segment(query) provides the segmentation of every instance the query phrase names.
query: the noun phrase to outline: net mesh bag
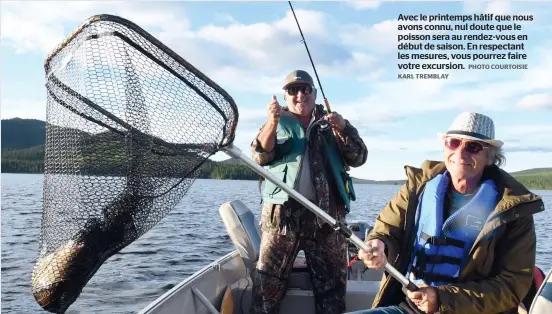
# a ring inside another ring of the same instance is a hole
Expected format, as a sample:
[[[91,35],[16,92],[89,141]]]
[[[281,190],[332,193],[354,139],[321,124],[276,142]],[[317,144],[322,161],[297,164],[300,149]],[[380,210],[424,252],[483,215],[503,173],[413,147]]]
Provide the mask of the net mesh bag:
[[[199,173],[201,165],[222,147],[233,142],[238,116],[238,110],[232,98],[215,83],[148,33],[128,20],[113,15],[99,15],[90,18],[79,27],[46,58],[45,64],[47,99],[47,120],[44,174],[43,213],[38,256],[32,272],[32,292],[36,300],[45,310],[62,314],[75,301],[88,281],[107,259],[152,228],[181,200]]]

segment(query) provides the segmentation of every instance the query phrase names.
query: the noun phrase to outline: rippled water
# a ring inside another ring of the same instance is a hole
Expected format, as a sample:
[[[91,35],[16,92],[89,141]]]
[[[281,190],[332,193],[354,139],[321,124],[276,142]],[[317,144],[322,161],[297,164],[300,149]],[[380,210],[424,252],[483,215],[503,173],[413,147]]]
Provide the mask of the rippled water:
[[[219,206],[224,202],[238,199],[245,203],[258,217],[260,209],[260,198],[257,181],[197,180],[179,205],[156,226],[142,237],[112,257],[101,267],[83,290],[79,298],[66,313],[135,313],[162,294],[196,271],[234,249],[225,231],[218,213]],[[40,231],[42,194],[42,175],[26,174],[2,174],[1,212],[2,216],[1,303],[3,313],[24,313],[43,312],[30,293],[30,275],[35,262]],[[400,186],[366,185],[356,185],[355,190],[358,198],[348,219],[352,220],[361,219],[373,223],[377,214],[398,190]],[[552,191],[534,191],[544,197],[547,211],[537,214],[536,223],[538,238],[537,265],[547,272],[552,266],[552,243],[549,239],[552,227],[548,222],[552,220]]]

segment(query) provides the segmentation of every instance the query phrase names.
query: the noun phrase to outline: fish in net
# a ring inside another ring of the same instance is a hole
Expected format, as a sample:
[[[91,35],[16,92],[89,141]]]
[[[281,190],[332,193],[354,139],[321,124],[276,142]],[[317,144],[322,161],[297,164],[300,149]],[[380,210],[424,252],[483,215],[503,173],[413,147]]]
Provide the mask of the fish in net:
[[[47,98],[43,201],[43,212],[38,254],[32,273],[32,293],[40,306],[49,312],[63,313],[78,297],[86,284],[106,260],[148,231],[173,209],[190,188],[204,163],[223,146],[233,142],[238,119],[238,110],[232,98],[218,85],[139,26],[123,18],[111,15],[97,15],[88,19],[47,56],[45,64]]]
[[[62,314],[76,300],[87,283],[106,260],[147,232],[174,208],[198,177],[201,166],[214,154],[221,151],[237,159],[266,179],[279,187],[342,234],[360,249],[369,250],[366,244],[341,222],[337,221],[265,169],[243,154],[233,143],[239,116],[237,107],[231,96],[218,85],[139,26],[121,17],[103,14],[91,17],[49,54],[45,62],[47,101],[42,224],[37,258],[32,272],[31,289],[37,303],[45,310]],[[418,288],[387,262],[384,268],[408,290],[414,291]]]

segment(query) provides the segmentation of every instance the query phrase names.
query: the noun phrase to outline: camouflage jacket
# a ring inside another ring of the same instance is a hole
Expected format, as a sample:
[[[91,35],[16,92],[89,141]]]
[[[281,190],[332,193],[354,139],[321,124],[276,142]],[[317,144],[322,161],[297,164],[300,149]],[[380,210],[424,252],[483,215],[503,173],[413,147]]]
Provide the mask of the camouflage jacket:
[[[343,205],[336,201],[339,196],[335,186],[332,183],[330,170],[324,163],[321,152],[323,148],[316,138],[308,138],[309,142],[313,142],[308,151],[311,165],[311,174],[316,198],[315,205],[326,212],[335,219],[342,220],[347,213]],[[344,159],[347,165],[351,167],[358,167],[364,164],[367,159],[368,151],[356,128],[352,126],[348,120],[345,120],[346,126],[343,131],[337,134],[338,144],[341,148]],[[272,221],[275,214],[278,214],[279,228],[284,234],[286,230],[298,231],[304,224],[305,213],[310,211],[291,198],[290,201],[282,205],[264,204],[265,208],[272,207],[272,211],[269,213],[263,209],[263,215],[269,215]],[[269,164],[275,157],[275,149],[269,152],[265,152],[257,139],[258,134],[251,143],[252,157],[257,163],[262,166]],[[314,113],[316,122],[326,114],[326,112],[321,105],[317,105]],[[319,218],[318,222],[319,227],[323,225],[323,220]],[[310,221],[306,223],[314,228],[314,221]],[[263,129],[264,125],[260,128],[259,132]]]

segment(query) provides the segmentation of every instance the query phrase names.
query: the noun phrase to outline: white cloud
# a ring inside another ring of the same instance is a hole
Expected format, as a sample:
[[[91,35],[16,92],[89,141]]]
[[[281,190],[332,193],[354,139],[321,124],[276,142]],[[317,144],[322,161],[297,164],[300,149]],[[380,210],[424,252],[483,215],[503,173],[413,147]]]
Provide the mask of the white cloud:
[[[304,63],[307,55],[304,45],[300,42],[301,37],[290,11],[284,17],[271,23],[258,23],[246,25],[236,23],[225,27],[210,25],[200,28],[196,34],[197,38],[205,40],[224,47],[225,49],[229,48],[244,62],[240,66],[248,68],[255,68],[257,72],[267,71],[280,73],[281,69],[293,64]],[[327,28],[329,23],[325,14],[319,12],[302,10],[296,10],[297,15],[301,22],[301,27],[310,49],[316,52],[316,47],[322,45],[333,45],[328,36],[329,32]],[[323,56],[322,52],[318,52],[318,57]],[[318,60],[323,63],[328,60]]]
[[[552,109],[552,93],[540,93],[536,94],[532,94],[524,96],[517,104],[520,108],[527,109]],[[552,129],[551,132],[552,134]]]
[[[14,48],[15,52],[19,54],[31,51],[38,50],[45,52],[49,52],[54,47],[64,38],[64,31],[62,25],[58,24],[42,23],[21,23],[21,18],[19,15],[12,12],[7,12],[2,14],[2,19],[1,26],[2,30],[1,35],[3,43],[7,46]]]
[[[416,41],[402,36],[399,42],[399,35],[404,36],[409,34],[416,35],[424,35],[443,34],[449,32],[444,30],[437,30],[433,31],[423,30],[422,31],[414,29],[410,30],[399,30],[399,25],[410,27],[418,25],[424,27],[427,25],[447,25],[447,22],[402,21],[401,21],[395,19],[391,20],[386,20],[370,26],[355,24],[357,25],[345,25],[342,29],[339,35],[344,44],[361,47],[371,51],[388,52],[397,50],[398,44],[410,42],[417,43],[425,41]]]
[[[351,25],[346,27],[340,35],[343,42],[348,45],[365,46],[377,51],[383,51],[395,49],[397,48],[397,38],[398,32],[397,28],[398,22],[395,20],[387,20],[371,26],[361,25]]]
[[[347,1],[348,4],[357,10],[367,10],[365,9],[372,10],[377,9],[382,3],[382,1],[372,0],[365,0],[363,1]]]
[[[361,134],[363,139],[371,151],[380,152],[401,152],[405,154],[419,154],[417,153],[427,154],[440,153],[442,150],[442,143],[437,134],[437,130],[434,133],[430,132],[426,135],[417,139],[397,139],[393,137],[385,136],[378,137],[370,134]],[[500,133],[496,135],[505,141],[505,148],[512,150],[535,147],[552,151],[552,142],[544,142],[543,140],[550,137],[552,133],[552,125],[527,125],[511,125],[499,127]],[[524,141],[510,141],[510,139],[520,137],[529,139]]]
[[[330,95],[332,107],[349,119],[357,126],[370,151],[367,164],[350,172],[357,177],[377,179],[404,179],[403,164],[419,166],[425,158],[441,159],[439,141],[433,132],[420,134],[423,138],[406,140],[386,134],[375,135],[372,131],[390,130],[418,114],[421,120],[424,113],[443,109],[474,110],[510,110],[507,114],[514,114],[518,108],[540,110],[549,108],[552,85],[552,58],[549,47],[539,40],[526,45],[529,51],[541,45],[540,51],[530,51],[529,59],[530,71],[466,71],[462,72],[440,71],[452,74],[449,80],[402,81],[386,78],[386,74],[397,71],[395,55],[389,52],[397,48],[397,20],[387,20],[374,25],[359,25],[341,24],[328,14],[303,9],[296,12],[324,87],[326,79],[344,78],[348,81],[364,82],[365,89],[359,87],[354,101],[342,101]],[[229,91],[244,92],[242,99],[236,99],[240,106],[240,118],[235,143],[249,157],[249,144],[266,118],[266,106],[262,101],[251,111],[248,97],[252,94],[277,94],[281,103],[281,86],[283,75],[293,68],[302,67],[310,70],[311,66],[291,11],[275,20],[254,24],[243,24],[226,14],[218,15],[215,23],[192,31],[180,4],[159,3],[151,4],[139,2],[131,6],[127,3],[83,2],[44,3],[40,2],[8,2],[2,5],[2,42],[20,52],[35,52],[46,53],[73,29],[68,24],[75,26],[89,16],[101,12],[113,13],[127,18],[149,31],[188,61]],[[550,146],[552,130],[548,125],[515,125],[511,127],[500,126],[499,138],[507,140],[507,167],[514,170],[550,165]],[[2,99],[2,116],[20,116],[44,119],[45,100]],[[479,12],[499,13],[514,9],[509,5],[480,3]],[[358,9],[376,9],[376,2],[362,2],[349,4]],[[213,159],[227,159],[227,155],[220,153]],[[531,159],[530,167],[525,163]]]
[[[474,0],[468,0],[464,2],[464,11],[471,13],[490,13],[498,15],[506,15],[511,13],[512,9],[511,1],[507,0],[492,0],[488,1]]]
[[[225,86],[235,87],[237,89],[242,92],[251,93],[263,93],[268,94],[281,93],[281,87],[283,83],[282,75],[264,75],[251,69],[246,69],[227,65],[229,66],[221,66],[209,76],[215,81],[220,82]]]
[[[482,10],[482,9],[484,5],[484,1],[478,0],[465,0],[463,4],[464,11],[467,12],[472,13],[476,11]]]
[[[485,13],[490,13],[498,15],[507,15],[511,13],[511,2],[506,0],[502,0],[500,1],[494,0],[496,1],[489,1],[485,10]]]
[[[12,118],[15,117],[45,120],[46,112],[46,100],[34,99],[2,99],[1,108],[1,115],[3,120],[6,117]]]
[[[381,151],[394,152],[401,151],[405,153],[424,153],[431,150],[433,151],[441,149],[441,144],[435,132],[435,137],[426,138],[422,138],[415,140],[410,139],[408,140],[399,140],[391,138],[385,137],[381,137],[381,138],[369,136],[370,135],[363,136],[363,139],[367,146],[371,148],[370,151]]]
[[[226,13],[215,13],[215,19],[216,21],[233,23],[237,23],[237,22],[230,14]]]
[[[127,2],[110,3],[108,7],[105,2],[42,2],[38,3],[23,2],[10,3],[2,13],[2,38],[5,44],[12,47],[20,53],[38,51],[44,54],[48,53],[79,24],[91,15],[101,12],[118,15],[128,19],[144,28],[200,70],[223,86],[237,91],[263,93],[279,92],[283,74],[296,68],[310,68],[310,62],[292,14],[289,9],[285,16],[270,22],[245,25],[238,23],[227,15],[216,17],[229,22],[228,26],[207,25],[196,31],[191,31],[186,16],[179,4],[165,3],[161,5],[140,2],[131,5]],[[320,75],[339,75],[350,77],[370,67],[376,60],[365,53],[349,51],[335,43],[330,35],[332,30],[339,26],[330,15],[317,11],[295,10]],[[70,24],[70,29],[63,28]]]
[[[266,93],[270,94],[280,90],[283,74],[297,68],[311,69],[307,52],[303,44],[292,13],[288,11],[285,17],[271,22],[251,24],[247,25],[235,23],[226,27],[211,25],[200,28],[195,34],[196,39],[222,46],[224,50],[236,57],[230,65],[217,65],[212,72],[213,78],[218,78],[222,84],[239,91]],[[318,72],[322,76],[345,77],[349,78],[364,72],[371,72],[372,68],[378,59],[366,53],[355,51],[350,51],[334,42],[331,36],[333,30],[340,27],[331,17],[322,12],[303,10],[295,10],[296,14]]]
[[[265,61],[267,57],[268,50],[258,49],[265,45],[269,48],[282,44],[277,36],[277,30],[265,23],[259,23],[248,25],[231,25],[227,27],[214,26],[212,25],[204,27],[198,31],[197,36],[204,39],[229,47],[236,51],[242,58],[250,60],[255,63]]]
[[[504,148],[507,153],[529,152],[552,152],[552,142],[551,138],[552,130],[552,125],[534,124],[522,124],[518,125],[509,125],[500,127],[496,137],[502,139],[505,143]]]
[[[345,60],[339,60],[326,64],[321,64],[320,67],[317,67],[317,71],[320,75],[331,76],[335,78],[345,77],[348,79],[355,79],[350,76],[351,72],[360,76],[356,79],[360,81],[364,79],[376,78],[381,71],[375,74],[372,70],[366,72],[367,74],[363,73],[362,69],[374,69],[378,66],[378,62],[382,59],[373,55],[360,52],[353,52],[350,58]]]
[[[63,23],[70,22],[76,26],[91,16],[99,13],[114,14],[128,19],[145,28],[157,28],[179,32],[186,30],[188,26],[188,22],[181,10],[175,10],[176,6],[170,5],[160,6],[142,2],[130,4],[126,2],[112,2],[108,5],[104,2],[99,1],[95,2],[80,1],[74,2],[55,2],[42,1],[38,2],[3,2],[2,19],[2,40],[8,45],[14,48],[18,53],[31,52],[37,50],[43,53],[48,53],[63,39],[70,33],[64,28]]]
[[[331,16],[325,13],[316,11],[306,10],[299,9],[299,10],[294,9],[294,11],[302,31],[303,35],[307,38],[316,37],[327,38],[330,32],[328,28],[335,22]],[[287,12],[285,17],[277,21],[273,24],[276,29],[287,32],[288,35],[293,36],[301,36],[293,13],[289,10]]]
[[[426,80],[404,81],[384,79],[384,74],[397,71],[395,55],[388,52],[396,50],[399,21],[386,20],[373,25],[340,24],[326,13],[306,10],[295,10],[318,71],[324,83],[324,78],[355,80],[365,84],[366,91],[361,88],[353,101],[332,100],[332,106],[356,125],[367,125],[383,128],[406,117],[427,112],[445,109],[480,110],[514,110],[516,106],[526,109],[545,109],[551,107],[552,63],[549,46],[543,45],[540,51],[530,51],[530,69],[525,71],[466,71],[462,72],[438,71],[451,74],[450,80]],[[87,17],[99,12],[106,12],[123,16],[145,28],[224,88],[249,94],[280,94],[283,75],[294,68],[303,67],[310,70],[311,66],[291,11],[284,16],[264,23],[242,24],[227,15],[217,15],[218,22],[224,21],[225,27],[213,23],[193,31],[180,5],[138,3],[130,5],[126,3],[75,2],[44,3],[40,2],[9,2],[2,6],[2,40],[19,52],[39,51],[43,53],[47,52],[72,30],[62,27],[69,22],[75,26]],[[241,110],[237,145],[247,147],[266,117],[266,110],[262,106],[252,111]],[[366,140],[375,151],[391,151],[403,148],[416,153],[435,147],[432,139],[416,142],[387,140],[368,136]],[[28,108],[41,119],[45,102],[38,100],[2,100],[2,114],[11,116],[23,114],[19,109]],[[484,5],[478,2],[480,12],[505,12],[512,7],[499,3]],[[352,5],[358,8],[376,8],[376,1],[368,2],[363,1]],[[336,36],[349,47],[336,43]],[[371,52],[384,52],[375,55]]]
[[[506,127],[502,133],[506,136],[518,136],[522,135],[524,136],[529,135],[533,136],[538,135],[548,135],[552,134],[552,125],[547,125],[524,124],[522,125],[513,125]]]
[[[355,101],[339,104],[340,111],[360,122],[378,123],[397,120],[419,113],[449,109],[480,110],[514,110],[518,106],[536,109],[550,108],[550,93],[541,91],[552,89],[552,57],[549,53],[548,48],[551,44],[543,44],[541,48],[532,52],[528,70],[516,71],[490,71],[468,70],[460,72],[446,71],[442,72],[452,74],[448,80],[400,80],[394,79],[383,81],[376,81],[369,84],[373,92],[367,95],[362,95]]]

